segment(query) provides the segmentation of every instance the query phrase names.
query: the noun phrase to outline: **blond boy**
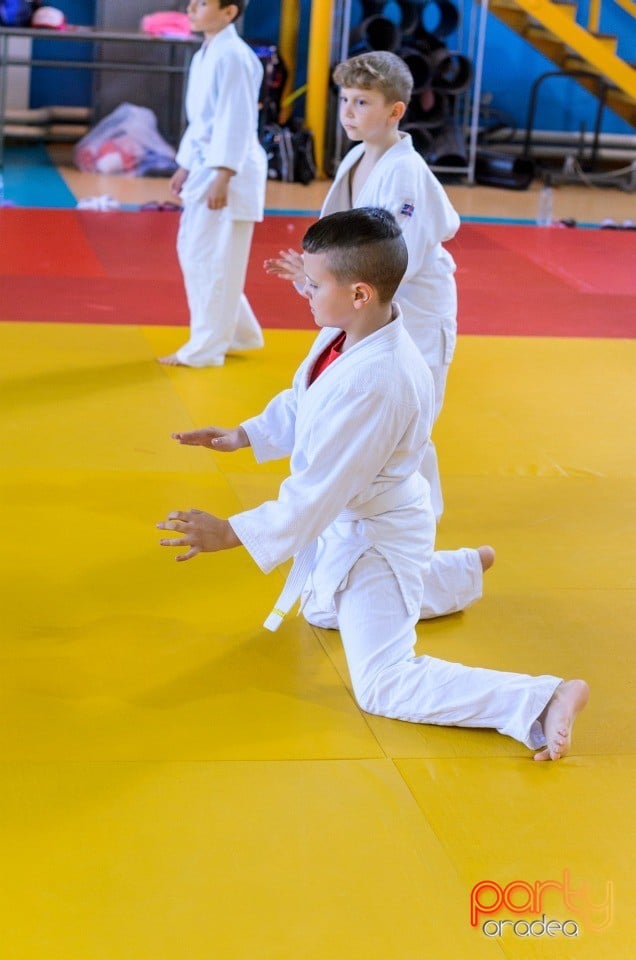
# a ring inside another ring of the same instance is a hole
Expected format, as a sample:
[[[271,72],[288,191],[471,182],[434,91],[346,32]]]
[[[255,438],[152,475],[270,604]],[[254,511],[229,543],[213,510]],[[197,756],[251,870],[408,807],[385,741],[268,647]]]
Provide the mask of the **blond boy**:
[[[410,135],[398,130],[412,93],[413,79],[408,67],[397,55],[382,50],[354,57],[338,65],[334,72],[334,80],[340,88],[340,122],[351,140],[359,143],[344,156],[322,208],[321,216],[357,207],[370,206],[383,207],[393,213],[402,229],[408,250],[408,267],[395,297],[402,311],[405,326],[432,372],[435,386],[435,417],[439,415],[443,401],[448,370],[455,349],[457,302],[454,261],[442,244],[452,238],[458,230],[460,221],[440,183],[414,148]],[[281,251],[279,258],[265,261],[267,272],[296,281],[302,281],[302,261],[297,251]],[[431,486],[434,510],[437,518],[443,513],[443,504],[435,447],[430,443],[421,469]]]

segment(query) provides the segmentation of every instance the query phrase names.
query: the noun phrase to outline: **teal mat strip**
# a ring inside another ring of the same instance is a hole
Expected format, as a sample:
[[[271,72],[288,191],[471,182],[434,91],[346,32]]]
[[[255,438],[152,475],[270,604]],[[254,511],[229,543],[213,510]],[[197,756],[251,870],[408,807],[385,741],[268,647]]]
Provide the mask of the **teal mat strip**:
[[[43,208],[74,208],[78,205],[76,199],[51,161],[44,145],[38,143],[15,146],[10,146],[5,149],[5,160],[4,169],[0,171],[4,181],[4,197],[0,194],[0,199],[20,207]],[[535,221],[527,219],[479,216],[461,216],[463,223],[476,223],[510,225],[531,225]],[[272,216],[291,217],[295,216],[316,218],[320,215],[318,209],[295,209],[267,208],[265,214]],[[135,210],[140,208],[135,204],[122,204],[120,210]],[[596,228],[598,224],[580,222],[578,228]]]
[[[50,160],[48,153],[42,144],[30,144],[18,146],[10,146],[4,150],[4,167],[2,173],[4,184],[4,201],[20,207],[41,208],[75,208],[76,199]]]

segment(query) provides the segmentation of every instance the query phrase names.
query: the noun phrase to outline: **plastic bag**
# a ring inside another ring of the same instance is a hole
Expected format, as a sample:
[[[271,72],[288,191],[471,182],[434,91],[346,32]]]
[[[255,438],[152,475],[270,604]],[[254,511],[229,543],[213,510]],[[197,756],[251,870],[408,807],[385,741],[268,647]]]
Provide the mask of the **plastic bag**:
[[[80,171],[107,174],[122,174],[136,176],[170,176],[177,168],[174,148],[159,134],[156,115],[150,109],[123,102],[110,114],[104,118],[75,145],[73,152],[74,163]]]

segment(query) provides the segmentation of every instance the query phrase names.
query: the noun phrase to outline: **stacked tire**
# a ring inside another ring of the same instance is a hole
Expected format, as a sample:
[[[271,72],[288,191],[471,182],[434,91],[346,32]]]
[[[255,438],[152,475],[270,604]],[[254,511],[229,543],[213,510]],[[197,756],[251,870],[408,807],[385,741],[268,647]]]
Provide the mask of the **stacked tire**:
[[[352,28],[349,40],[349,56],[375,50],[388,50],[403,58],[413,76],[415,87],[400,129],[411,134],[415,147],[428,163],[441,167],[460,168],[467,164],[466,146],[461,126],[456,119],[458,99],[469,87],[473,76],[473,67],[469,58],[449,48],[447,42],[459,28],[459,12],[451,0],[394,0],[390,3],[380,0],[362,0],[362,16],[360,22]]]

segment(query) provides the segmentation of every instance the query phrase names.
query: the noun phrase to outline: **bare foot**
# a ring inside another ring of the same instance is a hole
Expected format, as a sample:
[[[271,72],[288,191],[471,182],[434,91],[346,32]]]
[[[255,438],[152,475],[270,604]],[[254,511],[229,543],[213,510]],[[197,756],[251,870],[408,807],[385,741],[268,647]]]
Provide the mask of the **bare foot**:
[[[567,755],[571,745],[571,733],[577,715],[585,706],[589,697],[589,688],[586,682],[579,679],[563,682],[558,686],[539,719],[542,724],[547,743],[546,747],[534,756],[535,761],[558,760]]]
[[[483,572],[485,572],[492,567],[495,561],[495,551],[491,546],[485,545],[476,549],[479,554]]]
[[[178,358],[176,353],[172,354],[161,357],[158,358],[158,362],[164,365],[173,366],[186,366]]]

